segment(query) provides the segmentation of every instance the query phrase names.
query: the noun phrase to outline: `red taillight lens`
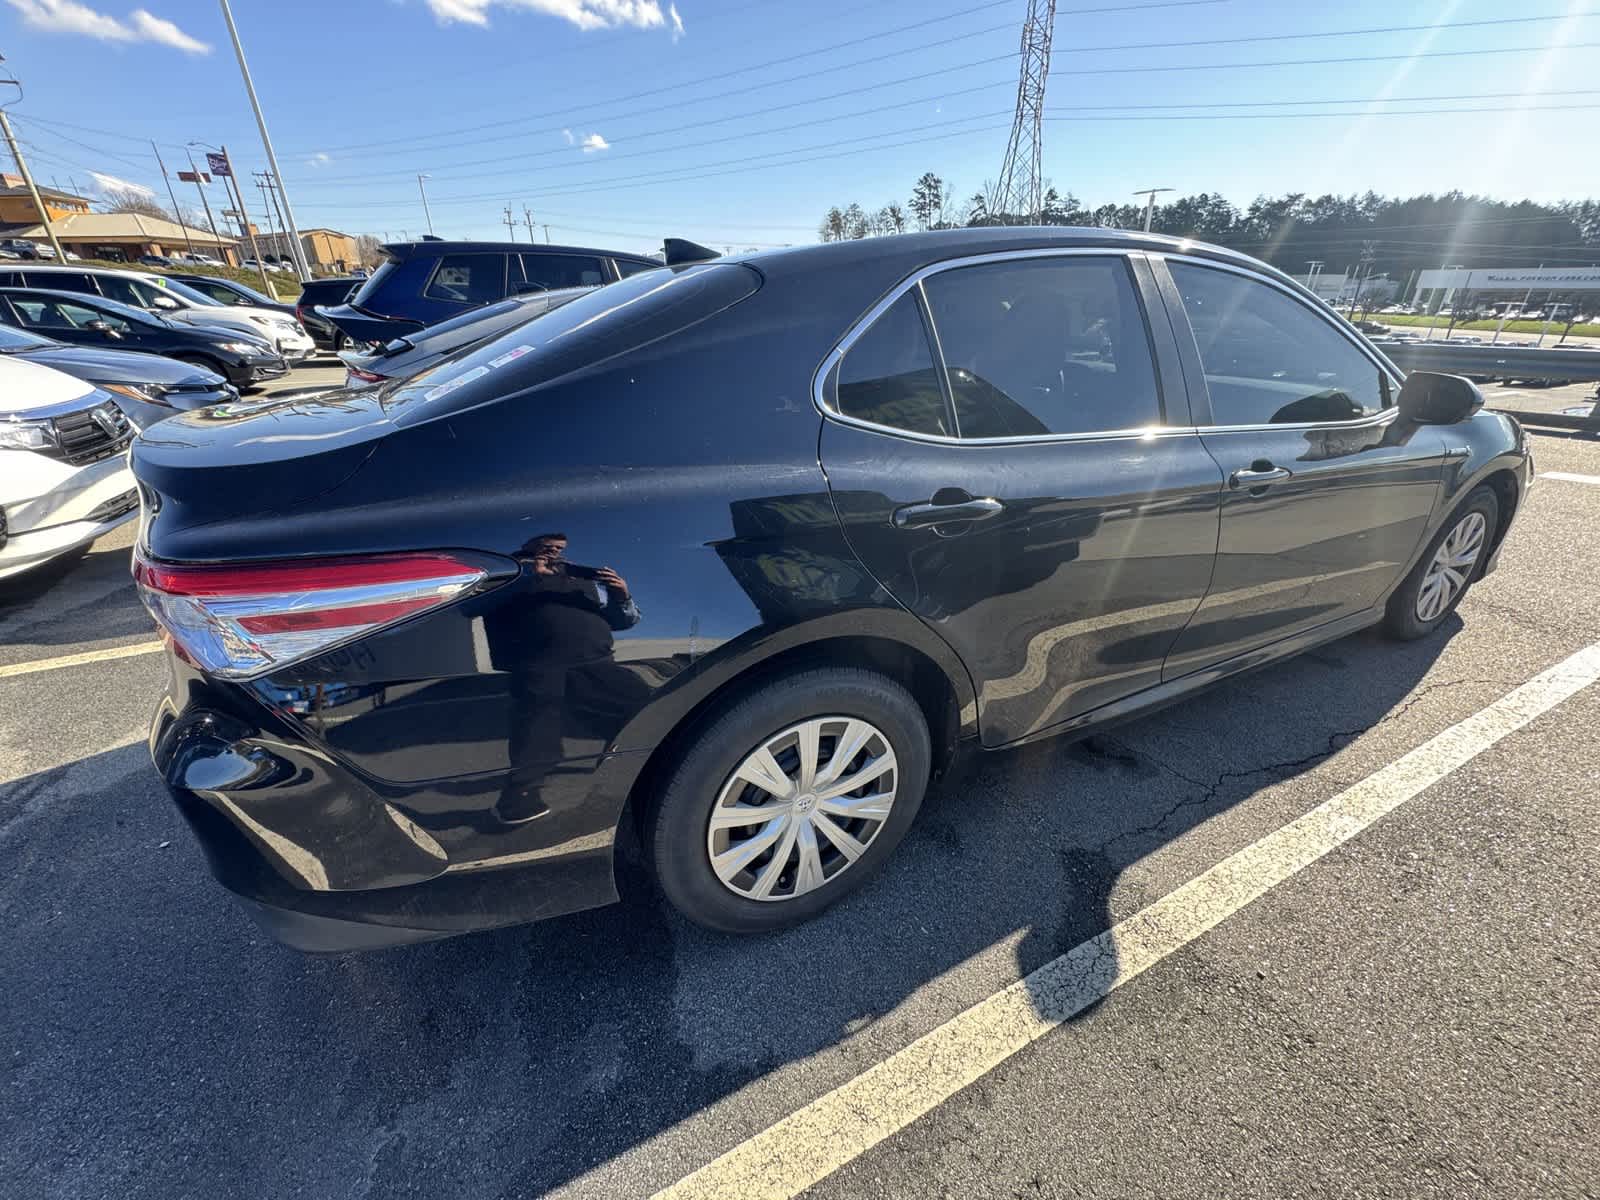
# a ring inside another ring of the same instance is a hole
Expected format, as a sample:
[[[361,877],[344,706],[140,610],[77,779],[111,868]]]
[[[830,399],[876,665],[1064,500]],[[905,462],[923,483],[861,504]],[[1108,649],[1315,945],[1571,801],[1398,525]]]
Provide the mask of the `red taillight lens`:
[[[386,376],[351,366],[347,366],[347,385],[354,383],[380,383],[386,380]]]
[[[447,553],[430,552],[302,560],[255,564],[191,566],[153,562],[136,552],[133,571],[143,602],[180,651],[211,674],[227,678],[251,678],[321,652],[452,601],[480,585],[488,575],[482,567]]]

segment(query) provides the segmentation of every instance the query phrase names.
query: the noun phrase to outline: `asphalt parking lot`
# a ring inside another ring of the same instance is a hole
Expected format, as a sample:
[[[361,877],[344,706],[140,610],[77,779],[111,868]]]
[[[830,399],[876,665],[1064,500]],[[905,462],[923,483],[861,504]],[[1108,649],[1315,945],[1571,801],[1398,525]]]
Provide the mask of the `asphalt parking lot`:
[[[151,770],[142,737],[166,668],[127,575],[128,526],[73,566],[0,592],[0,1193],[22,1197],[650,1197],[1173,1197],[1177,1196],[1590,1197],[1600,1193],[1600,743],[1600,690],[1570,672],[1600,659],[1600,444],[1590,436],[1533,434],[1539,480],[1493,574],[1434,638],[1401,646],[1361,633],[1083,742],[1001,754],[933,797],[880,881],[806,927],[759,940],[713,936],[667,914],[631,873],[620,905],[530,927],[365,955],[309,959],[270,943],[216,885]],[[998,996],[1031,972],[1046,983],[1087,962],[1070,1003],[1041,987],[1003,994],[1036,1009],[1009,1019]],[[1300,830],[1329,810],[1333,834],[1312,853]],[[1274,871],[1266,885],[1239,883],[1244,857]],[[1389,798],[1385,816],[1349,816],[1377,791]],[[1568,684],[1517,691],[1565,662]],[[282,387],[322,382],[302,367]]]

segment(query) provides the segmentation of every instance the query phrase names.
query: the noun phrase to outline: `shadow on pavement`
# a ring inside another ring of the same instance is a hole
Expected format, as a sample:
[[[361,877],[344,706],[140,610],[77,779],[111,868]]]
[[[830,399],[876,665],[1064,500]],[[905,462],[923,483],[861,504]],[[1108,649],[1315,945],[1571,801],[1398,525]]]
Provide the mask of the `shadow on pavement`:
[[[195,1195],[536,1196],[622,1153],[777,1067],[823,1050],[892,1015],[906,998],[997,941],[1016,940],[1019,970],[1028,971],[1112,924],[1114,891],[1128,866],[1264,787],[1306,770],[1396,710],[1443,648],[1444,636],[1399,647],[1358,635],[1079,745],[1045,745],[990,759],[960,787],[932,796],[906,844],[874,885],[803,928],[756,940],[715,936],[681,922],[631,879],[621,904],[543,924],[416,947],[331,959],[307,959],[267,941],[211,881],[197,848],[159,787],[143,746],[126,747],[0,786],[0,886],[3,1077],[0,1106],[0,1174],[19,1195],[123,1198]],[[1118,917],[1156,897],[1115,896]]]
[[[0,643],[74,646],[138,634],[154,635],[154,624],[138,599],[130,573],[131,547],[123,545],[112,548],[95,547],[47,564],[35,570],[0,581]]]

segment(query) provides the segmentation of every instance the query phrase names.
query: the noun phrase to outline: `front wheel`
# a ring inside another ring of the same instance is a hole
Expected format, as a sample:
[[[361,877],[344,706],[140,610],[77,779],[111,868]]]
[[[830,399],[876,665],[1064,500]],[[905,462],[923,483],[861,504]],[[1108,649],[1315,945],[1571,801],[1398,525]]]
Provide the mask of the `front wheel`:
[[[785,927],[811,918],[867,881],[897,847],[919,809],[930,773],[931,746],[927,723],[917,702],[899,683],[869,670],[830,667],[783,676],[724,709],[705,724],[673,768],[651,819],[648,836],[656,874],[669,901],[693,922],[727,932],[756,932]]]
[[[1382,628],[1389,636],[1402,640],[1412,640],[1430,634],[1453,612],[1486,563],[1499,516],[1499,500],[1492,488],[1482,485],[1471,492],[1434,537],[1424,554],[1388,602]]]

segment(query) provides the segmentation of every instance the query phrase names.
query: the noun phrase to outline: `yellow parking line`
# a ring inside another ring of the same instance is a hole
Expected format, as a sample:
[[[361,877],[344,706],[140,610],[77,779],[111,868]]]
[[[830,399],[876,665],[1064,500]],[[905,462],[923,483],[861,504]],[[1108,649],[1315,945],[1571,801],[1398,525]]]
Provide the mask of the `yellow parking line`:
[[[164,643],[155,641],[83,652],[21,663],[0,665],[0,678],[24,675],[102,661],[125,658],[154,653],[164,650]]]
[[[1300,872],[1504,738],[1600,678],[1600,642],[1581,651],[1293,821],[1220,862],[1160,900],[970,1008],[655,1195],[654,1200],[790,1200],[983,1077],[1014,1054],[1205,933],[1265,893]]]

